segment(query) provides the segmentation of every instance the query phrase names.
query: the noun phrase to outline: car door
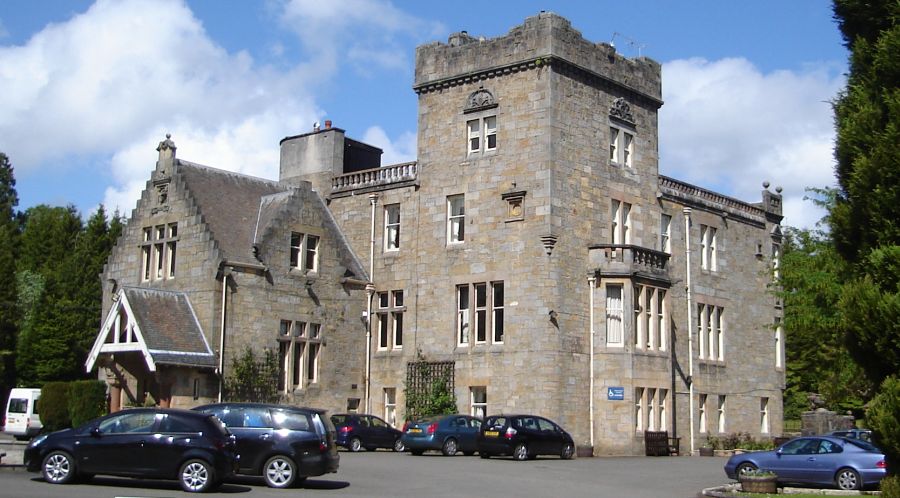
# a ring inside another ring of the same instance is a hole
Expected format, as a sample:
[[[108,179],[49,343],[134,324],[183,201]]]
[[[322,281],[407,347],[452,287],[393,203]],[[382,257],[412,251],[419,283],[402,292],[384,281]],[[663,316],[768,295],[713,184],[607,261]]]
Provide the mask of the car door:
[[[480,421],[470,416],[461,416],[456,418],[456,427],[459,449],[464,452],[471,452],[476,451],[476,438],[480,430]]]
[[[260,474],[265,460],[269,455],[275,443],[272,418],[270,412],[266,407],[246,406],[242,407],[231,407],[226,415],[227,419],[226,426],[235,436],[237,452],[240,456],[239,467],[241,473],[254,475]]]
[[[774,464],[765,466],[776,473],[781,481],[807,482],[813,474],[810,470],[814,464],[818,452],[819,440],[815,438],[799,438],[784,444],[776,454]]]
[[[518,419],[519,424],[518,433],[519,438],[525,441],[527,445],[529,453],[533,455],[544,453],[546,444],[538,424],[537,418],[533,416],[523,416]]]
[[[114,416],[101,421],[91,437],[84,438],[80,445],[77,460],[81,469],[87,473],[112,474],[133,474],[146,473],[152,470],[152,463],[145,458],[146,441],[152,436],[155,423],[155,411],[138,411]]]
[[[820,483],[832,483],[838,469],[846,465],[845,458],[842,446],[828,439],[821,439],[819,443],[818,450],[814,456],[809,471],[811,480]]]
[[[179,414],[163,413],[156,415],[157,423],[154,432],[145,440],[143,451],[147,469],[145,475],[150,476],[170,478],[176,475],[184,453],[203,429],[197,424],[196,419],[190,419]]]
[[[394,436],[393,432],[389,430],[388,424],[383,420],[374,416],[367,416],[371,437],[372,445],[380,447],[393,447]]]
[[[564,438],[562,429],[558,427],[555,423],[547,419],[542,418],[538,418],[538,422],[544,441],[544,453],[557,455],[561,454]]]

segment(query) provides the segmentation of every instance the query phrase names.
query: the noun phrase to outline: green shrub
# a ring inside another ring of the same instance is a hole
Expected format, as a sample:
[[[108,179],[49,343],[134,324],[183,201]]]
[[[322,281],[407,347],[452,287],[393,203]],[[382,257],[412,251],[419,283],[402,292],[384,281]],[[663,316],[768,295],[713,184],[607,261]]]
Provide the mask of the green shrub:
[[[270,403],[277,402],[280,396],[278,388],[280,371],[277,358],[271,349],[265,349],[261,357],[257,357],[253,349],[247,346],[242,354],[233,358],[231,371],[225,382],[224,397],[226,401],[245,402],[265,402]]]
[[[882,480],[880,486],[882,498],[900,498],[900,476],[893,475],[887,477]]]
[[[41,421],[45,432],[50,432],[70,427],[72,422],[69,415],[68,404],[69,382],[48,382],[43,385],[39,402],[39,408]]]
[[[82,381],[74,381],[69,383],[69,391],[68,410],[72,426],[77,427],[86,422],[105,414],[107,410],[106,399],[106,383],[98,380],[84,380]]]
[[[885,453],[889,472],[895,475],[900,464],[900,380],[893,376],[885,379],[878,393],[871,401],[866,416],[866,423],[873,432],[873,442]]]

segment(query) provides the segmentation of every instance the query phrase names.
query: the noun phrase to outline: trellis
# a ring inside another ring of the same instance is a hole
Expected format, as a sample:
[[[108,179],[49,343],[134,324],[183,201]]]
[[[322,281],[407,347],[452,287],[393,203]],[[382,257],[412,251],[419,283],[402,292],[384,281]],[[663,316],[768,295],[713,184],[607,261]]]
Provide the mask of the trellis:
[[[455,362],[451,361],[434,362],[430,361],[407,362],[406,391],[406,417],[411,420],[441,412],[443,407],[441,402],[447,397],[453,398],[455,403]]]

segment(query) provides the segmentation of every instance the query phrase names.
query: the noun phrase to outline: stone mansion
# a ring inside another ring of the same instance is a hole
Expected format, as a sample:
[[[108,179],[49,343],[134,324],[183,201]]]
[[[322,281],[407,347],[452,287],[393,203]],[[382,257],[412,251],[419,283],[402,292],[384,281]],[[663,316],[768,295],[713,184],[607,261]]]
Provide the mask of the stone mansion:
[[[110,384],[112,410],[143,402],[147,393],[164,406],[188,407],[217,400],[234,358],[248,348],[273,351],[281,369],[278,385],[282,403],[373,413],[401,426],[413,365],[431,365],[449,376],[459,412],[477,415],[522,412],[549,416],[571,432],[583,454],[642,454],[644,431],[665,430],[682,438],[682,451],[712,435],[745,431],[758,438],[781,434],[784,349],[781,306],[773,292],[778,269],[782,196],[764,186],[760,202],[745,202],[659,174],[658,111],[661,106],[661,66],[653,60],[624,58],[610,44],[589,42],[562,17],[543,12],[495,39],[474,38],[463,32],[417,48],[413,89],[418,97],[418,159],[408,163],[381,166],[381,149],[353,140],[331,122],[283,140],[277,181],[232,173],[180,159],[169,136],[158,145],[158,160],[103,273],[103,323],[85,366]]]

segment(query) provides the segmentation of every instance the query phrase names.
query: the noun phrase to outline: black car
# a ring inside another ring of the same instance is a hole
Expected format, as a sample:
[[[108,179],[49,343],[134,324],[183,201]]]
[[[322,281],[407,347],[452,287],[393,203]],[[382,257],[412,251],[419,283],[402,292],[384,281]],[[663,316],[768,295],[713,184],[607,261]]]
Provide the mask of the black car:
[[[221,422],[212,415],[184,410],[152,408],[139,408],[114,413],[91,421],[75,429],[67,429],[35,437],[24,451],[24,463],[29,471],[42,473],[47,482],[57,484],[70,483],[77,478],[88,479],[96,474],[159,479],[177,479],[184,490],[190,492],[203,492],[214,488],[235,471],[237,464],[234,439]]]
[[[401,440],[402,432],[392,427],[382,419],[376,416],[360,414],[337,414],[330,417],[336,429],[337,437],[336,444],[356,453],[364,448],[370,451],[380,448],[390,448],[397,452],[405,451],[405,446]]]
[[[481,458],[488,458],[495,455],[512,455],[515,460],[535,459],[537,455],[558,455],[563,459],[571,459],[574,454],[575,446],[571,435],[554,422],[542,417],[531,415],[497,415],[487,417],[482,425],[477,441],[477,447]]]
[[[340,458],[335,445],[335,430],[325,410],[269,404],[243,403],[222,403],[197,407],[192,410],[217,415],[234,435],[240,457],[238,473],[263,477],[267,485],[274,488],[286,488],[307,478],[337,472]]]
[[[410,423],[406,426],[401,439],[405,446],[414,455],[419,455],[428,450],[437,450],[448,456],[454,455],[460,450],[466,455],[473,455],[477,449],[476,444],[476,439],[482,423],[480,419],[466,415],[458,414],[454,415],[441,415],[424,418]]]

